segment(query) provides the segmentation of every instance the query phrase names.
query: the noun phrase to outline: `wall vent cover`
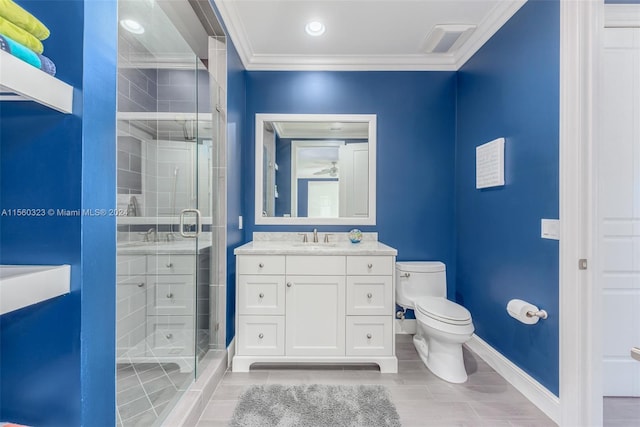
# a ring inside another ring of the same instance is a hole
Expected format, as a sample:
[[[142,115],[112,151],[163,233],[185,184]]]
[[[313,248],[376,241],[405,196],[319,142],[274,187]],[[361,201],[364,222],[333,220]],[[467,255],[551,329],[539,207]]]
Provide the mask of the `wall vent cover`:
[[[476,25],[460,24],[448,24],[444,25],[435,25],[432,30],[423,41],[421,49],[424,53],[452,53],[458,50],[469,38],[475,29]]]

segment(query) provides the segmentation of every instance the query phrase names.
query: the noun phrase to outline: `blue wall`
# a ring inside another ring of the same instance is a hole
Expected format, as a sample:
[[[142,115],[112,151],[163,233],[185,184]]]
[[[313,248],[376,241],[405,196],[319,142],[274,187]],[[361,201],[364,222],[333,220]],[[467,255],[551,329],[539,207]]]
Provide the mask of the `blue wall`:
[[[558,241],[540,239],[540,218],[558,218],[559,180],[559,1],[531,0],[470,60],[458,71],[456,165],[457,286],[455,298],[471,311],[478,335],[554,393],[558,395]],[[498,137],[505,137],[505,187],[485,190],[475,190],[475,147]],[[508,316],[505,307],[511,298],[528,300],[547,310],[550,317],[534,326],[525,325]]]
[[[10,313],[0,317],[0,418],[40,426],[114,425],[115,399],[114,383],[115,275],[115,227],[113,218],[54,217],[0,217],[0,264],[71,264],[71,294]],[[33,103],[2,103],[0,114],[0,209],[38,208],[69,209],[112,207],[115,195],[115,25],[104,25],[99,22],[115,22],[116,1],[91,2],[73,1],[29,1],[20,3],[50,27],[52,36],[44,42],[45,52],[57,65],[59,79],[76,87],[74,115],[64,115]],[[92,28],[83,33],[84,20],[92,22]],[[91,50],[84,51],[85,40],[91,40]],[[83,75],[89,69],[93,75]]]
[[[377,114],[377,226],[359,227],[365,231],[377,231],[381,241],[398,249],[398,260],[417,260],[426,259],[441,260],[447,264],[449,281],[454,281],[454,187],[453,183],[455,120],[455,72],[247,72],[247,117],[252,118],[258,113]],[[288,231],[311,230],[315,226],[254,226],[254,120],[247,120],[245,128],[244,185],[244,210],[246,235],[249,240],[253,231]],[[346,226],[317,226],[320,231],[346,231],[354,227]]]

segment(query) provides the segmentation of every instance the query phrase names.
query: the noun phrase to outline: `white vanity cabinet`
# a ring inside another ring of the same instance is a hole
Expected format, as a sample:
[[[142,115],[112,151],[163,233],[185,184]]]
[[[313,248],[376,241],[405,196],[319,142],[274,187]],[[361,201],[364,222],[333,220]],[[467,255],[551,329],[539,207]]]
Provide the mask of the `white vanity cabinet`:
[[[136,347],[141,348],[135,353],[143,357],[147,350],[151,350],[154,356],[184,355],[193,352],[194,334],[194,323],[195,261],[194,256],[181,254],[141,254],[137,255],[119,255],[117,269],[118,300],[117,304],[118,340],[118,348],[126,350]]]
[[[186,355],[193,354],[194,342],[195,265],[196,261],[194,255],[178,254],[156,254],[147,256],[147,316],[146,320],[149,345],[156,356]]]
[[[252,363],[303,363],[318,364],[377,363],[383,372],[397,372],[397,360],[394,353],[393,319],[394,307],[393,255],[349,255],[354,249],[348,250],[323,251],[320,255],[290,251],[282,253],[255,254],[250,251],[236,250],[237,262],[237,277],[236,354],[233,360],[233,372],[248,372]]]

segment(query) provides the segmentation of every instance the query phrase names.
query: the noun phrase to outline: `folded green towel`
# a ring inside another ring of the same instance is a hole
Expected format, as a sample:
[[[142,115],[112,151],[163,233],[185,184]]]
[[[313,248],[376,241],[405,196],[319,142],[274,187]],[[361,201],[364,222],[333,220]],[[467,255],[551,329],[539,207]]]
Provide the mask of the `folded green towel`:
[[[8,37],[27,47],[37,53],[42,55],[44,48],[41,41],[28,32],[18,27],[0,16],[0,34]]]
[[[0,0],[0,17],[4,18],[20,28],[28,32],[40,40],[44,40],[49,37],[50,33],[49,29],[39,20],[12,0]]]

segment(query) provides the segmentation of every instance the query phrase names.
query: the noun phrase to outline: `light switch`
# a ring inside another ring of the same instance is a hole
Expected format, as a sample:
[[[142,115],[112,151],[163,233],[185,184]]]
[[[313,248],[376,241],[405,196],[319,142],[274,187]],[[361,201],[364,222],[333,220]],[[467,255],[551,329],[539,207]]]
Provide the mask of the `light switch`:
[[[238,218],[238,226],[239,230],[242,230],[243,228],[243,218],[244,217],[240,216]]]
[[[560,231],[559,227],[560,225],[558,219],[541,219],[541,238],[547,239],[560,240]]]

